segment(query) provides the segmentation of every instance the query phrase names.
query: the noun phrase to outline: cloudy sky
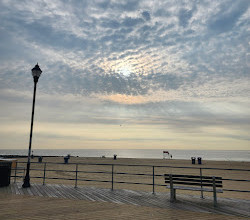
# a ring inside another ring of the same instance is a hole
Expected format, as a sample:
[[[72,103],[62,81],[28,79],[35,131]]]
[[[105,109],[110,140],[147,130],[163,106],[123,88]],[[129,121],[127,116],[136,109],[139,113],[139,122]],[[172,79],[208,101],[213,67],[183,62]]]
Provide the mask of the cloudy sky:
[[[32,149],[51,148],[122,148],[209,149],[250,150],[250,23],[250,0],[244,0],[198,0],[188,1],[174,0],[170,1],[156,0],[83,0],[36,0],[0,0],[0,149],[28,149],[33,89],[31,70],[38,61],[43,72],[38,83],[36,101],[33,142]]]

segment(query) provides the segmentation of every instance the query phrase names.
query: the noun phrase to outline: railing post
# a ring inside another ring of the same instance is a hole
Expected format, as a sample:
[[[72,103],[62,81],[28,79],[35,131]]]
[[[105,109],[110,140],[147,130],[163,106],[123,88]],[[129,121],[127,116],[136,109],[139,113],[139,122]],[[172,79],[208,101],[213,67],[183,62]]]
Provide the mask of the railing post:
[[[25,171],[26,173],[26,168],[24,166],[23,171],[23,177],[22,177],[24,180]]]
[[[153,194],[155,194],[155,168],[154,170],[155,167],[153,165]]]
[[[213,191],[214,203],[214,207],[218,206],[217,205],[217,201],[216,188],[216,181],[214,175],[213,177]]]
[[[16,179],[17,171],[18,162],[16,162],[15,173],[14,183],[16,183]]]
[[[77,184],[78,172],[78,164],[76,164],[76,169],[75,173],[76,171],[75,182],[75,188],[77,188]]]
[[[114,180],[113,182],[114,178],[114,164],[112,164],[112,192],[113,190]]]
[[[43,181],[43,185],[45,185],[46,171],[46,161],[44,164],[44,170]]]
[[[200,174],[201,188],[201,198],[204,199],[203,192],[203,188],[202,175],[202,168],[200,168]]]

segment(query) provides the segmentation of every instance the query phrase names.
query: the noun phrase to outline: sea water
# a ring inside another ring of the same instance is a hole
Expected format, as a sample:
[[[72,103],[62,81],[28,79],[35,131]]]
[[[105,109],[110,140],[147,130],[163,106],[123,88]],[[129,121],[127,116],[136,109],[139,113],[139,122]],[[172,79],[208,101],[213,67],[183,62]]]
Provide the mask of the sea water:
[[[109,157],[113,157],[114,154],[116,154],[118,158],[141,158],[158,159],[162,159],[164,155],[163,156],[163,151],[168,151],[170,156],[171,154],[173,159],[188,159],[188,160],[192,157],[200,157],[204,160],[230,161],[250,161],[250,151],[246,150],[190,150],[168,149],[108,149],[33,149],[33,154],[36,156],[65,156],[69,154],[72,156],[87,157],[103,157],[101,156]],[[0,149],[0,155],[28,155],[28,149],[8,150]]]

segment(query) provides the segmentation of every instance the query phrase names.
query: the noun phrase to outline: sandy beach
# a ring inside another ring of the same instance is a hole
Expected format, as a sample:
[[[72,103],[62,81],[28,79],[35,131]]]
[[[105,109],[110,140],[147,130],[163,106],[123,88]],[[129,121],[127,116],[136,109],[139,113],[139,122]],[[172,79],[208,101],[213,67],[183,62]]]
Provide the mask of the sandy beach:
[[[250,168],[250,162],[217,161],[209,161],[203,160],[201,165],[195,164],[191,164],[191,160],[161,159],[139,159],[119,158],[115,160],[112,158],[97,158],[71,157],[68,164],[64,164],[64,157],[44,157],[42,162],[46,162],[46,178],[65,178],[63,179],[46,179],[45,183],[51,183],[75,185],[75,181],[65,179],[74,179],[76,175],[76,172],[68,172],[76,170],[76,163],[78,163],[78,171],[77,176],[78,178],[77,185],[93,186],[103,188],[111,188],[111,183],[87,181],[81,181],[81,179],[90,180],[111,181],[112,177],[111,173],[112,169],[112,164],[114,164],[114,173],[131,173],[126,175],[114,174],[114,181],[119,182],[134,182],[139,183],[152,184],[153,180],[152,176],[136,175],[129,175],[132,174],[153,174],[153,166],[157,166],[154,169],[155,179],[155,184],[164,185],[164,178],[156,175],[162,175],[166,173],[179,174],[187,174],[200,175],[200,168],[240,169],[244,169],[246,170]],[[250,171],[246,171],[202,169],[202,175],[211,176],[217,176],[226,179],[241,179],[250,180]],[[223,189],[250,190],[250,182],[232,181],[223,180]],[[114,189],[126,189],[146,191],[152,191],[152,185],[128,184],[114,183]],[[250,193],[224,191],[217,196],[219,197],[246,199],[250,199]],[[31,170],[30,175],[32,177],[43,177],[44,173],[44,163],[32,163],[31,169],[38,169],[36,170]],[[155,186],[155,192],[168,192],[165,186]],[[40,178],[32,178],[30,183],[42,183],[44,179]],[[199,195],[201,192],[183,191],[183,190],[176,193],[189,194],[194,194]],[[182,168],[158,167],[159,166],[190,167],[186,169]],[[18,158],[18,162],[25,162],[28,160],[24,158]],[[18,167],[25,167],[26,163],[18,163]],[[204,196],[212,196],[212,193],[204,193]],[[33,162],[37,162],[39,158],[35,158],[30,161]],[[109,173],[89,173],[87,172],[111,172]],[[132,165],[149,165],[147,166],[130,166]],[[86,165],[88,164],[102,164],[100,165]],[[18,178],[17,181],[22,181],[22,178]]]

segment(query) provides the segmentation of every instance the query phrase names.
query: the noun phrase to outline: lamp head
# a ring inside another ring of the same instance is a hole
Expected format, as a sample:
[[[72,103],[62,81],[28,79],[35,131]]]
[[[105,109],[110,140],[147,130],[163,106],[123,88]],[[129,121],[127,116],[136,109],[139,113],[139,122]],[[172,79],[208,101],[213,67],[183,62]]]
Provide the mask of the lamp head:
[[[38,63],[37,63],[35,67],[30,71],[32,71],[32,75],[35,83],[37,83],[40,76],[42,72],[42,71],[39,66]]]

